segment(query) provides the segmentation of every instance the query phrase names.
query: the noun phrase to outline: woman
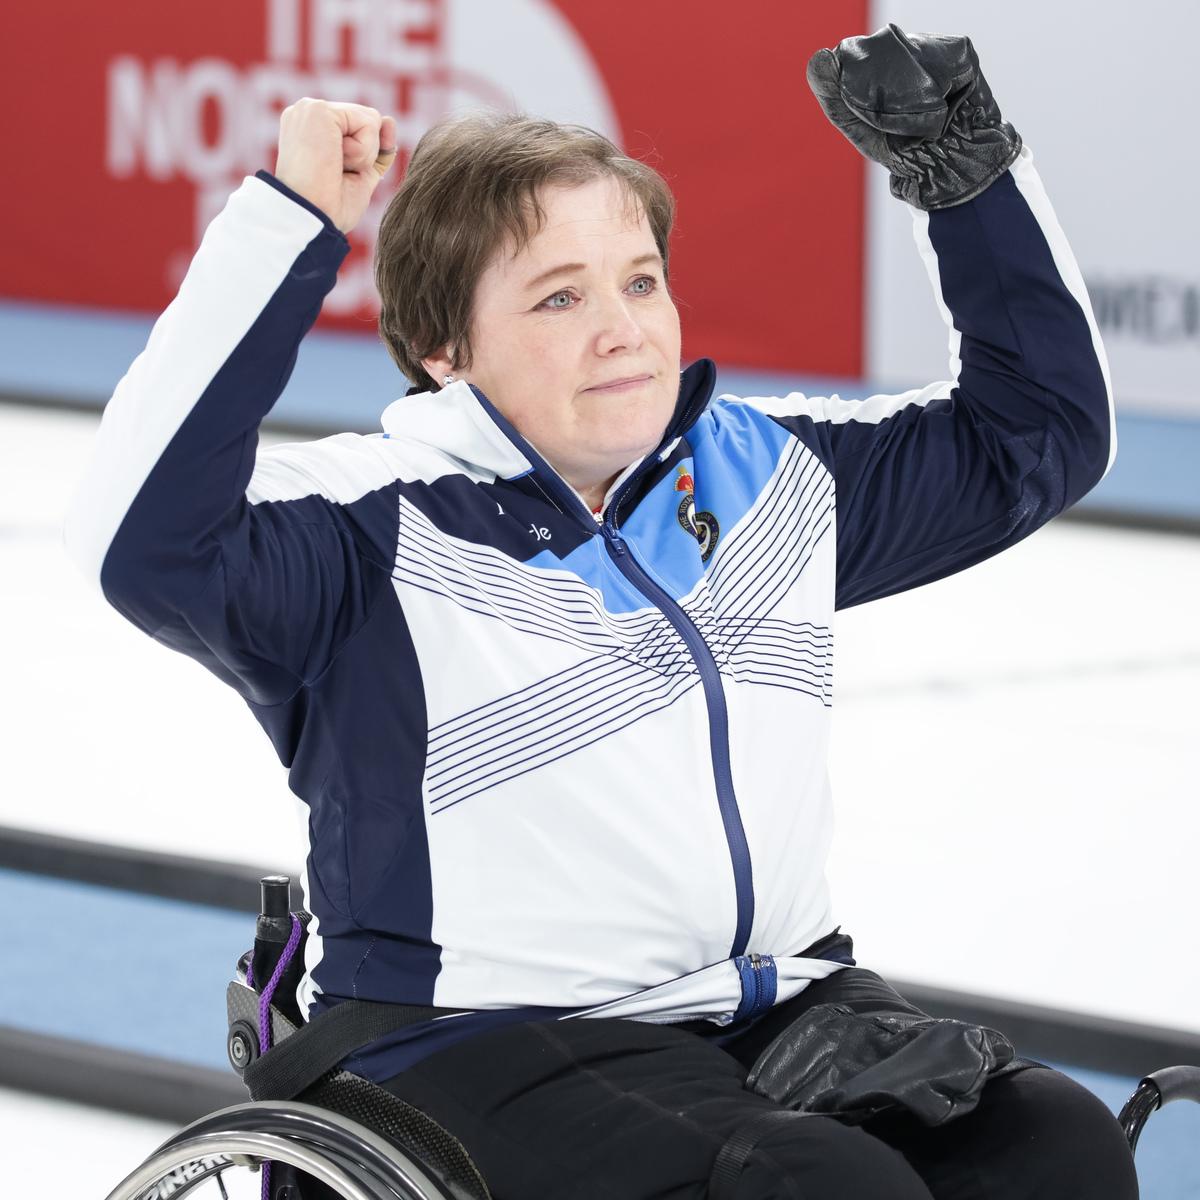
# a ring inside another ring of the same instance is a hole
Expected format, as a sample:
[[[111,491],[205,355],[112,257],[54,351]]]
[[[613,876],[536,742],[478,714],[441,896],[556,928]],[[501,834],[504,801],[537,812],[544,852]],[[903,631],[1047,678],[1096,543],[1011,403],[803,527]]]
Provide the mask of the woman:
[[[672,202],[663,180],[592,132],[519,118],[476,116],[438,126],[423,139],[381,226],[377,263],[383,340],[416,389],[383,413],[383,433],[257,451],[256,428],[279,394],[373,190],[395,157],[395,123],[370,109],[305,99],[283,113],[277,171],[246,181],[210,228],[181,289],[107,407],[96,459],[68,526],[68,543],[120,611],[160,641],[197,659],[237,689],[267,731],[311,813],[305,897],[313,916],[300,1005],[314,1015],[350,997],[467,1010],[410,1027],[355,1054],[346,1065],[424,1109],[463,1141],[497,1197],[1128,1197],[1137,1194],[1130,1157],[1114,1120],[1091,1095],[1046,1067],[996,1072],[953,1121],[927,1126],[905,1111],[774,1120],[785,1108],[747,1074],[854,967],[850,942],[834,925],[822,871],[831,829],[826,780],[832,610],[930,581],[985,558],[1027,534],[1093,486],[1112,460],[1111,406],[1103,358],[1078,273],[1020,141],[995,108],[966,39],[907,39],[894,28],[817,55],[809,76],[826,110],[860,149],[890,166],[894,190],[916,206],[919,239],[954,327],[955,380],[857,403],[806,397],[712,399],[713,365],[703,359],[680,372],[679,322],[667,279]]]

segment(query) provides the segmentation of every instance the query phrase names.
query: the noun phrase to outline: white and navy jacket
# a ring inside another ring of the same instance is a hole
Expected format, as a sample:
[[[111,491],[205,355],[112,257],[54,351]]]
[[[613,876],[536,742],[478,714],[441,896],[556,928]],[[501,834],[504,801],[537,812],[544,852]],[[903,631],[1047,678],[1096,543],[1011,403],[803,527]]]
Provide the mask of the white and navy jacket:
[[[952,380],[859,401],[805,396],[712,398],[714,366],[703,359],[683,372],[677,409],[657,451],[626,470],[608,494],[600,525],[578,495],[480,393],[464,383],[394,401],[374,436],[349,434],[259,451],[257,429],[279,395],[349,246],[329,220],[265,172],[246,180],[208,229],[185,280],[105,410],[93,462],[66,523],[68,551],[121,613],[164,645],[193,657],[238,691],[266,731],[310,817],[304,900],[313,915],[301,1000],[313,1011],[348,997],[477,1010],[400,1032],[354,1066],[382,1079],[447,1040],[505,1020],[601,1014],[658,1021],[747,1019],[845,963],[803,953],[835,928],[823,870],[832,829],[826,766],[832,684],[832,612],[949,575],[1013,544],[1082,496],[1106,473],[1115,449],[1106,363],[1080,275],[1025,149],[1011,170],[971,203],[915,216],[919,243],[952,334]]]

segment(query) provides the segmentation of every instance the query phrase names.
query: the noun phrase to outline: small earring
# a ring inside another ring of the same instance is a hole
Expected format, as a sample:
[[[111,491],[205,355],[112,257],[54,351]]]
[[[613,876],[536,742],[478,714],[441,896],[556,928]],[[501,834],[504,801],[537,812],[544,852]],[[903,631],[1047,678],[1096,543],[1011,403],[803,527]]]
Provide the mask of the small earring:
[[[446,374],[443,378],[443,386],[448,386],[454,382],[454,376],[451,374]]]

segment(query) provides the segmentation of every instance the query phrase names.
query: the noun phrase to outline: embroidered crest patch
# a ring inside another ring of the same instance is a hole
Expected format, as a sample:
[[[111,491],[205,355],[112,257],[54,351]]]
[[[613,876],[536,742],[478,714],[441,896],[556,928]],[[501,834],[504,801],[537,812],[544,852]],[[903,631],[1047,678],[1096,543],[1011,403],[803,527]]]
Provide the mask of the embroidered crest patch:
[[[707,511],[696,512],[694,496],[694,480],[681,464],[677,469],[677,478],[675,482],[675,490],[683,493],[677,512],[677,518],[682,528],[698,540],[700,544],[702,561],[706,563],[715,549],[720,533],[719,523],[714,515]]]

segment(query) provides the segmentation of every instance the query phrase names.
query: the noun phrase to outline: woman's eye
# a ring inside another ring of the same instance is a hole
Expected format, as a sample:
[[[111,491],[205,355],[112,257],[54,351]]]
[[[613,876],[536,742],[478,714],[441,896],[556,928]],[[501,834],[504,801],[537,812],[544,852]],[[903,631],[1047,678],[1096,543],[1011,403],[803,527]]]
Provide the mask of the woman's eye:
[[[564,311],[575,306],[577,298],[574,293],[568,290],[563,290],[548,297],[537,306],[541,309],[555,311]],[[632,281],[627,287],[634,295],[643,296],[651,294],[657,288],[657,280],[651,276],[641,276]]]

